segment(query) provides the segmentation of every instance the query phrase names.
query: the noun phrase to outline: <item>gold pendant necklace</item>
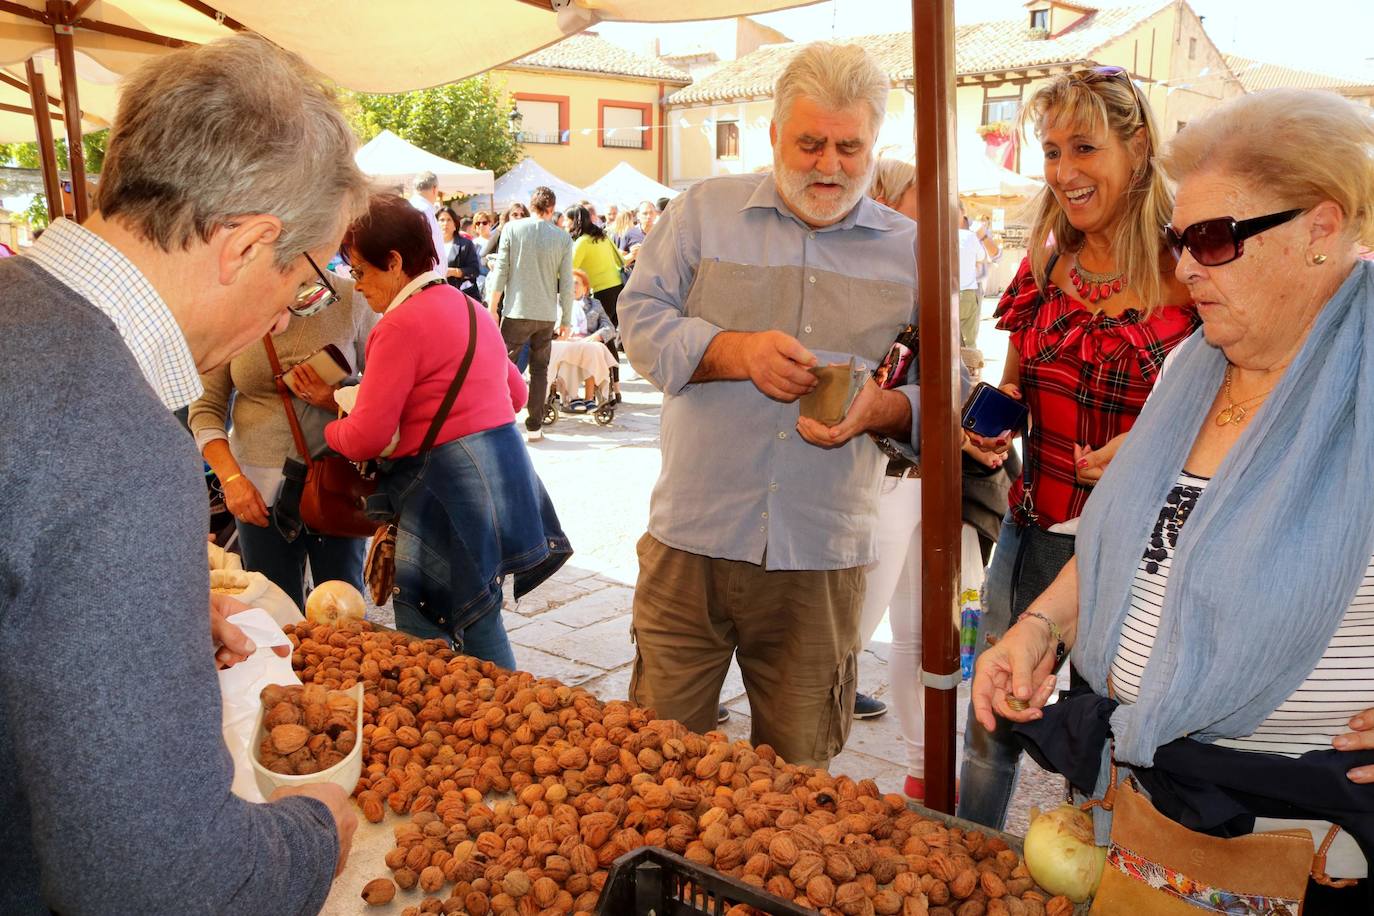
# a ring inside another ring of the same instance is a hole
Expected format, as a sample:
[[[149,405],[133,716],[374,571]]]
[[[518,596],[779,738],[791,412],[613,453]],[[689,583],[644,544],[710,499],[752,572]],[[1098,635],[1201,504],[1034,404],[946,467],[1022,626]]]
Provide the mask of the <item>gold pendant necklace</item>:
[[[1274,389],[1272,388],[1258,395],[1235,402],[1232,397],[1232,379],[1233,367],[1229,362],[1225,372],[1224,391],[1228,404],[1217,413],[1214,423],[1219,427],[1224,427],[1230,425],[1240,426],[1248,419],[1250,412],[1246,405],[1250,405],[1265,398]]]

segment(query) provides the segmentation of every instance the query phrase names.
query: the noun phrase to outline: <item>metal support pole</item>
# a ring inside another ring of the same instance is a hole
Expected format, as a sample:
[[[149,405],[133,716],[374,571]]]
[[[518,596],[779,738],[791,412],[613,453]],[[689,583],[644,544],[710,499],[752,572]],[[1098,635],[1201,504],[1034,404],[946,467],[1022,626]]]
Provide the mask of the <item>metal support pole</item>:
[[[960,571],[961,473],[958,425],[957,262],[955,136],[955,62],[953,0],[912,0],[916,164],[920,231],[917,249],[921,394],[922,646],[925,698],[925,763],[926,805],[950,813],[954,803],[955,723],[959,664],[957,628],[954,623]]]
[[[89,209],[85,174],[84,151],[82,143],[82,129],[74,50],[73,27],[64,21],[53,25],[55,49],[60,71],[62,95],[75,217],[78,222],[85,222]],[[51,0],[48,4],[50,14],[59,12],[65,17],[70,16],[72,8],[62,0]]]
[[[26,63],[26,76],[34,117],[44,188],[50,219],[55,220],[63,216],[63,205],[57,163],[55,153],[51,119],[48,113],[47,97],[44,78],[38,62],[30,58]]]

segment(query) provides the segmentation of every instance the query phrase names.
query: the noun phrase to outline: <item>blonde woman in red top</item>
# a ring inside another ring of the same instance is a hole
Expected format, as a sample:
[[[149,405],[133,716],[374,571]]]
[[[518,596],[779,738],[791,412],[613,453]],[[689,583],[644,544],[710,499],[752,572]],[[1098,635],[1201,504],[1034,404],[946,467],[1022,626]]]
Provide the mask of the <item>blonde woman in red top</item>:
[[[1001,389],[1029,407],[1028,431],[1023,439],[1024,475],[1012,486],[1009,508],[986,576],[977,652],[1003,633],[1073,555],[1073,529],[1093,486],[1143,406],[1166,355],[1199,327],[1188,291],[1173,276],[1174,261],[1161,232],[1171,215],[1172,193],[1154,164],[1159,135],[1147,100],[1123,68],[1099,67],[1060,76],[1034,93],[1021,114],[1022,124],[1032,126],[1044,152],[1046,184],[1036,203],[1028,255],[997,306],[998,328],[1011,333]],[[1015,784],[1020,750],[1005,723],[990,734],[969,713],[960,785],[959,817],[1002,828]],[[990,453],[1006,452],[1009,439],[978,441]]]

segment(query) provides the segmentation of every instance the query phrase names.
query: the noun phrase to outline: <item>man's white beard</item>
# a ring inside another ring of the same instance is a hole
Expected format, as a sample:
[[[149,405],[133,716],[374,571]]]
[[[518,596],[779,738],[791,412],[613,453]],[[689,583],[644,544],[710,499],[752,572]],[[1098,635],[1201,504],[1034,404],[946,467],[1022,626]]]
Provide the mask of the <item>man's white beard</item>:
[[[774,178],[784,199],[806,221],[819,224],[834,222],[849,212],[870,188],[877,159],[872,157],[862,177],[852,178],[840,168],[831,176],[814,169],[800,173],[786,168],[775,148],[774,161]],[[819,198],[810,191],[810,185],[817,182],[832,183],[840,186],[842,193],[838,198]]]

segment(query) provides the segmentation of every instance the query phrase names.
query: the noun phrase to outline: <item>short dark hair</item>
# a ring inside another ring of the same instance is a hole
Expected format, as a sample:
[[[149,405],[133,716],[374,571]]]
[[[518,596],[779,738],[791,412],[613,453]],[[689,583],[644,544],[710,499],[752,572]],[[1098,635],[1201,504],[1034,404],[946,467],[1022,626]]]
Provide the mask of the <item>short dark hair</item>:
[[[544,186],[539,186],[534,189],[530,199],[530,207],[533,211],[542,215],[551,212],[556,205],[556,196],[552,190]]]
[[[656,200],[656,207],[660,214],[667,211],[666,210],[672,198],[662,197]]]
[[[474,221],[472,217],[465,216],[461,218],[458,224],[460,230],[465,230],[470,229],[473,225]]]
[[[367,211],[348,226],[342,242],[343,259],[351,264],[354,252],[370,265],[381,270],[388,270],[390,253],[394,251],[400,256],[403,273],[412,278],[433,268],[436,262],[433,237],[424,215],[404,198],[390,194],[374,194],[369,198]]]

